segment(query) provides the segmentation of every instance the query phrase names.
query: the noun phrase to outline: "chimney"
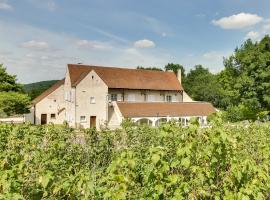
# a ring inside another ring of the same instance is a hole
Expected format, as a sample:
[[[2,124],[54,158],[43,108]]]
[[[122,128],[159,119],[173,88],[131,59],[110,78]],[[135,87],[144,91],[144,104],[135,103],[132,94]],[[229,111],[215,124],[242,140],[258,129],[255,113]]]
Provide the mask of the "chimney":
[[[181,85],[182,83],[181,70],[182,69],[178,69],[177,72],[176,77],[177,75],[177,78]]]

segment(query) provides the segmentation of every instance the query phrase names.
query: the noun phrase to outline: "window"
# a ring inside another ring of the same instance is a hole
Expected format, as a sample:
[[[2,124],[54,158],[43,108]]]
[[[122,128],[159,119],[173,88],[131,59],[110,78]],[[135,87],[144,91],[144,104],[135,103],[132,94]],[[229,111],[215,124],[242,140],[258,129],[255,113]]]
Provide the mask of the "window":
[[[148,102],[154,102],[155,100],[155,95],[150,95],[149,93],[148,98]]]
[[[65,100],[70,102],[71,101],[73,97],[72,96],[72,92],[70,91],[66,91],[65,94]]]
[[[86,122],[86,116],[80,116],[80,122]]]
[[[111,94],[111,101],[117,101],[117,94]]]
[[[65,92],[65,99],[67,102],[68,98],[68,92]]]
[[[51,114],[51,119],[56,119],[56,114]]]
[[[66,112],[66,120],[67,122],[71,122],[71,116],[69,112]]]
[[[135,95],[133,94],[128,94],[128,101],[132,101],[130,102],[135,101]]]
[[[75,98],[74,93],[73,91],[70,91],[70,102],[74,102],[74,96]]]
[[[168,95],[166,97],[166,101],[168,102],[172,102],[172,96]]]
[[[91,104],[95,104],[95,97],[90,97],[90,102]]]

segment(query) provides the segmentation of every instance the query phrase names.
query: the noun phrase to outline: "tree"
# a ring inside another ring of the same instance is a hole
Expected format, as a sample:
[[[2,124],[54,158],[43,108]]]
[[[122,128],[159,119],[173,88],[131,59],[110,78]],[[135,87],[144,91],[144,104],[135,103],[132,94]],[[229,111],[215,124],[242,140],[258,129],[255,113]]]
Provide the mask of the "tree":
[[[187,75],[185,79],[184,86],[185,90],[194,100],[199,101],[206,101],[211,102],[214,106],[219,107],[221,107],[221,101],[222,97],[220,91],[220,87],[217,78],[217,76],[213,74],[206,68],[205,68],[201,65],[196,65]]]
[[[137,66],[137,69],[147,70],[160,71],[164,71],[160,68],[156,67],[147,67]]]
[[[29,110],[28,106],[30,103],[30,97],[25,94],[9,91],[11,92],[0,92],[0,114],[10,116],[18,114],[23,114],[28,112]]]
[[[16,83],[16,76],[14,75],[10,75],[6,72],[6,68],[3,67],[3,64],[0,64],[0,92],[6,91],[23,92],[23,86],[20,84]]]
[[[176,75],[178,72],[178,70],[181,70],[182,81],[185,77],[185,70],[183,66],[179,64],[169,63],[165,66],[165,70],[167,71],[172,70]]]
[[[3,67],[3,65],[0,65],[0,115],[5,116],[11,116],[11,115],[27,113],[29,110],[28,108],[30,104],[30,97],[27,95],[23,93],[22,85],[17,83],[16,80],[16,76],[9,75],[6,71],[6,68]]]
[[[224,60],[224,64],[225,68],[219,75],[219,81],[221,84],[224,95],[227,99],[231,99],[226,101],[226,106],[235,106],[241,103],[253,110],[255,109],[259,111],[264,110],[270,110],[270,43],[270,36],[266,36],[259,42],[254,43],[250,40],[247,40],[240,48],[236,48],[233,55],[228,58]]]
[[[49,88],[59,80],[50,80],[48,81],[43,81],[27,84],[25,84],[23,88],[26,93],[30,96],[32,100],[34,99],[42,93]]]

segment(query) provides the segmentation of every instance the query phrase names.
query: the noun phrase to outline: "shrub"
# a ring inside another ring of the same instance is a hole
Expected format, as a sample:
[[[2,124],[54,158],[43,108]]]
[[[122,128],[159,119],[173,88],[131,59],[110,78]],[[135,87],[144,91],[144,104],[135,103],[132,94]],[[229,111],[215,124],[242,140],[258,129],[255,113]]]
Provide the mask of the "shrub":
[[[20,125],[20,126],[0,124],[0,199],[270,199],[270,179],[269,175],[270,159],[270,124],[252,123],[245,127],[228,124],[224,125],[214,126],[210,129],[200,129],[195,123],[188,128],[183,128],[176,123],[163,124],[159,129],[146,126],[134,126],[125,122],[125,127],[114,131],[106,129],[100,132],[91,129],[80,132],[64,126],[56,126],[52,125],[42,126]]]

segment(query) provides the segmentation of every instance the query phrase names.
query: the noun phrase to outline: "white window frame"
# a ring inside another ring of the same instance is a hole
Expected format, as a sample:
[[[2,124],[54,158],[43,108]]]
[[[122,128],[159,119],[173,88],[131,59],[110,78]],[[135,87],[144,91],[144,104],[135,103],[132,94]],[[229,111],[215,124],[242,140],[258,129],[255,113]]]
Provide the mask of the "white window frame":
[[[86,122],[86,116],[80,116],[80,122],[82,123]],[[85,119],[82,119],[83,118]]]
[[[95,104],[96,103],[95,99],[96,98],[92,96],[91,98],[90,96],[90,104]]]

